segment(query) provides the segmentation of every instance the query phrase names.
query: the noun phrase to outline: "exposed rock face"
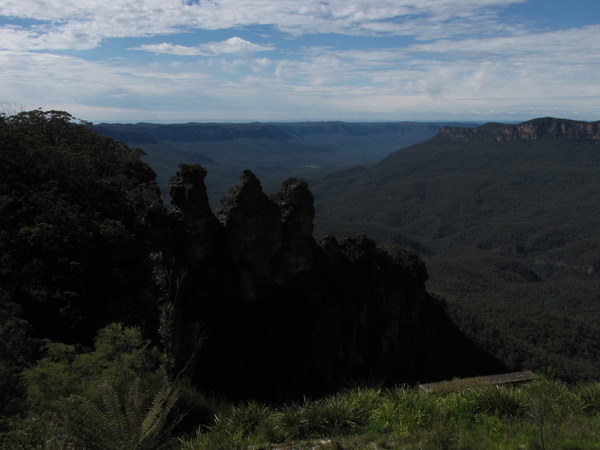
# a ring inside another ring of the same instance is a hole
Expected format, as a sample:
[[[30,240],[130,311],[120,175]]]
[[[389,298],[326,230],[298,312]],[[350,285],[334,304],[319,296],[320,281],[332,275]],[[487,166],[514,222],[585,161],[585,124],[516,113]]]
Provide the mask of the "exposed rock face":
[[[318,260],[322,256],[313,237],[314,199],[306,183],[302,180],[291,178],[284,182],[281,191],[274,196],[273,200],[279,208],[283,234],[282,252],[279,256],[280,277],[285,278],[286,274],[298,274],[314,268]]]
[[[205,183],[206,171],[202,166],[191,164],[182,164],[180,169],[171,180],[170,189],[171,201],[175,208],[170,215],[175,218],[172,228],[179,254],[188,264],[197,265],[203,262],[208,256],[214,252],[219,244],[222,231],[210,208]]]
[[[600,122],[587,122],[550,118],[540,118],[514,125],[491,123],[476,128],[444,127],[439,131],[438,136],[448,138],[454,141],[466,141],[474,139],[498,141],[521,140],[537,140],[543,138],[562,138],[583,139],[600,140]]]
[[[327,392],[357,383],[374,382],[384,384],[432,380],[448,377],[494,372],[502,369],[501,365],[470,343],[452,324],[440,303],[428,295],[424,287],[427,273],[423,264],[414,253],[397,248],[390,252],[379,249],[373,241],[364,235],[347,238],[340,243],[332,236],[326,236],[318,246],[312,235],[313,197],[304,181],[292,178],[284,183],[280,192],[270,199],[264,194],[257,178],[249,171],[245,171],[239,184],[223,200],[216,218],[209,214],[203,181],[205,172],[198,166],[187,165],[173,180],[171,194],[177,208],[172,217],[174,254],[177,261],[189,271],[182,297],[177,303],[179,364],[185,366],[190,356],[185,348],[195,332],[192,324],[201,324],[204,341],[192,365],[196,365],[196,380],[202,387],[235,398],[257,397],[268,400],[286,399]]]
[[[271,263],[274,256],[280,249],[282,244],[282,227],[279,209],[263,192],[259,181],[251,171],[245,171],[240,179],[240,183],[223,199],[217,216],[225,228],[225,251],[224,256],[260,278],[268,278],[272,272]]]

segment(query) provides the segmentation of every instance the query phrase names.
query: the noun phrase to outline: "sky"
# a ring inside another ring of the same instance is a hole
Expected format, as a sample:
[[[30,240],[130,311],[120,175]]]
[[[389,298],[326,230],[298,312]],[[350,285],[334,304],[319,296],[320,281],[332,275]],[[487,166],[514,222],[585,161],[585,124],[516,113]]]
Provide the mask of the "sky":
[[[96,122],[219,122],[327,120],[370,121],[438,120],[451,121],[518,121],[547,116],[584,120],[600,120],[600,0],[0,0],[0,113],[38,108],[64,110],[81,119]]]

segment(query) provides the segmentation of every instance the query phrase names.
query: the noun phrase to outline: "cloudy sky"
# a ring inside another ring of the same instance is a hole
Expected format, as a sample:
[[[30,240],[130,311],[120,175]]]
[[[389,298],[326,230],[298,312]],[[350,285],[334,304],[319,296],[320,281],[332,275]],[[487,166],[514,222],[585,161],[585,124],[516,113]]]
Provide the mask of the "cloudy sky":
[[[600,0],[1,0],[0,5],[0,107],[62,109],[84,120],[129,122],[343,120],[496,120],[515,121],[545,116],[600,120]]]

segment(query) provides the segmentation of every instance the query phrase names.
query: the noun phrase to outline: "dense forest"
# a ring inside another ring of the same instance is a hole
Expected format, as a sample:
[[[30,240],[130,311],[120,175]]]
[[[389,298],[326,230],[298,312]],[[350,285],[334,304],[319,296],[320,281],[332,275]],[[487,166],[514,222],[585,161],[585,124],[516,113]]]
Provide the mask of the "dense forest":
[[[452,318],[475,340],[513,368],[525,367],[536,370],[547,370],[568,380],[600,378],[600,218],[598,204],[600,155],[599,124],[543,117],[517,125],[489,124],[475,128],[446,127],[430,140],[396,151],[375,165],[336,172],[311,182],[317,201],[316,231],[342,235],[360,230],[376,238],[378,242],[408,245],[424,256],[430,275],[427,289],[447,299]]]
[[[197,164],[183,164],[170,180],[170,209],[164,206],[154,172],[141,159],[143,152],[101,135],[65,112],[40,110],[0,116],[0,389],[0,440],[6,448],[57,448],[87,446],[102,448],[146,448],[158,446],[172,435],[186,433],[210,423],[224,401],[261,400],[275,405],[359,385],[380,387],[503,371],[506,366],[468,339],[449,318],[442,300],[426,292],[427,269],[413,250],[398,246],[382,249],[364,234],[339,240],[330,235],[318,241],[313,238],[314,198],[305,181],[289,178],[273,196],[266,196],[257,177],[248,169],[213,213],[205,185],[206,170]]]

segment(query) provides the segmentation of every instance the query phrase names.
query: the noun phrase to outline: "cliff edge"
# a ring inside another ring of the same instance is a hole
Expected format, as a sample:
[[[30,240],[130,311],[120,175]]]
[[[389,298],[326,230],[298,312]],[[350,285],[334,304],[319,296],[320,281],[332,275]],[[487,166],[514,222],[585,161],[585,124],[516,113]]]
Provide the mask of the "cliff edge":
[[[455,141],[485,140],[498,141],[525,140],[538,140],[544,138],[562,138],[600,140],[600,121],[594,122],[587,122],[547,117],[535,119],[514,125],[510,125],[498,123],[490,123],[474,128],[451,127],[447,126],[440,129],[437,136]]]

